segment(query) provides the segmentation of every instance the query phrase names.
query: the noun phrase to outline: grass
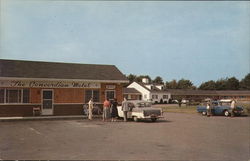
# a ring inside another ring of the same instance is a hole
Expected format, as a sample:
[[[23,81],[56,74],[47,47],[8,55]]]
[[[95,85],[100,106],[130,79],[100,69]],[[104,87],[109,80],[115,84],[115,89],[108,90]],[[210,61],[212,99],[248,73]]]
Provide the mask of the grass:
[[[244,110],[244,114],[248,115],[249,117],[250,115],[250,104],[246,103],[238,103],[237,106],[242,106]]]
[[[168,112],[179,113],[186,113],[193,114],[197,113],[196,108],[198,106],[187,106],[183,105],[185,106],[182,105],[181,107],[171,106],[160,107],[162,108],[164,112]]]
[[[196,114],[197,112],[197,106],[190,106],[182,105],[181,107],[177,106],[161,106],[161,108],[162,108],[164,112],[182,113]],[[244,110],[244,115],[246,115],[250,116],[250,104],[237,104],[237,106],[242,106]]]

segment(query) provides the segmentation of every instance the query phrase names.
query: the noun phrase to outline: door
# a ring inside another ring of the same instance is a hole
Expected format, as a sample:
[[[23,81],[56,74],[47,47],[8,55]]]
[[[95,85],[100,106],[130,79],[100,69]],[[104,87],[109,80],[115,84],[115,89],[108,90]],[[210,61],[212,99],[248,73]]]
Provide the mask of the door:
[[[53,115],[53,90],[42,90],[42,115]]]

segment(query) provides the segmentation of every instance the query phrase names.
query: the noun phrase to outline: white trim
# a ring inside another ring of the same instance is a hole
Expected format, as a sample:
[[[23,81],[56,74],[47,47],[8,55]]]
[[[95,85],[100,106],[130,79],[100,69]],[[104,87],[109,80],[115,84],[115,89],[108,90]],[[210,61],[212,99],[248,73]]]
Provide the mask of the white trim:
[[[83,79],[61,79],[57,78],[59,79],[53,78],[28,78],[12,77],[0,77],[0,79],[5,80],[13,80],[11,79],[20,80],[35,80],[39,81],[37,80],[42,81],[80,81],[89,82],[104,83],[129,83],[129,81],[127,80],[99,80]]]

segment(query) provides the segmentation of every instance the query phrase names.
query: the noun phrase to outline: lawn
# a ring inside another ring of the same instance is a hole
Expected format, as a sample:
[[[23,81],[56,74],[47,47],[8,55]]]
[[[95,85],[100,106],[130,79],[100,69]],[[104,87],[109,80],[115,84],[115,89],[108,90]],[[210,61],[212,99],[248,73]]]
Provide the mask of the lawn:
[[[177,106],[164,106],[160,107],[162,108],[164,112],[168,112],[183,113],[188,113],[193,114],[197,113],[196,108],[198,106],[188,106],[182,105],[181,107]]]
[[[248,103],[238,103],[237,106],[242,106],[244,109],[244,114],[248,115],[249,117],[250,115],[250,104]]]
[[[183,113],[196,114],[197,112],[196,108],[198,107],[196,106],[190,106],[182,105],[181,107],[174,105],[170,106],[172,105],[166,105],[164,106],[160,105],[162,106],[158,106],[163,109],[164,112],[170,112],[179,113]],[[237,106],[242,106],[244,109],[244,115],[246,115],[250,116],[250,104],[237,104]]]

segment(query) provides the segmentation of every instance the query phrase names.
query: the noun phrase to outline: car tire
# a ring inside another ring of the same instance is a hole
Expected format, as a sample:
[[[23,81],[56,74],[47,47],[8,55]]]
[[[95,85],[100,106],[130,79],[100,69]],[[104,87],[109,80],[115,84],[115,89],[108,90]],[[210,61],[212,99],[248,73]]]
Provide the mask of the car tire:
[[[137,116],[134,116],[133,119],[136,123],[137,122],[139,121]]]
[[[157,118],[151,118],[152,123],[153,122],[156,122]]]
[[[207,114],[204,110],[202,113],[203,116],[207,115]]]
[[[228,110],[225,110],[224,112],[224,116],[228,117],[229,115],[230,117],[230,114]]]

